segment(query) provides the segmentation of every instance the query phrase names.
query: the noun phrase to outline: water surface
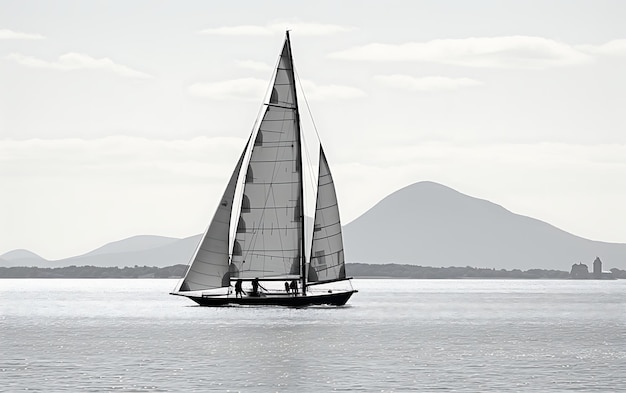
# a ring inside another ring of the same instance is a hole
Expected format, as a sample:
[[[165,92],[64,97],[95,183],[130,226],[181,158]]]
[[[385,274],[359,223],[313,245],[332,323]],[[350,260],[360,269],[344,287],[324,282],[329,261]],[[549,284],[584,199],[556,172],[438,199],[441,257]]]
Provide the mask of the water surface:
[[[359,291],[344,308],[326,307],[299,309],[272,307],[202,308],[187,299],[166,294],[175,286],[175,280],[57,279],[2,279],[0,287],[0,391],[119,391],[142,392],[181,391],[228,391],[235,392],[298,391],[305,392],[340,391],[394,392],[419,391],[495,392],[626,391],[626,280],[610,281],[526,280],[354,280]]]

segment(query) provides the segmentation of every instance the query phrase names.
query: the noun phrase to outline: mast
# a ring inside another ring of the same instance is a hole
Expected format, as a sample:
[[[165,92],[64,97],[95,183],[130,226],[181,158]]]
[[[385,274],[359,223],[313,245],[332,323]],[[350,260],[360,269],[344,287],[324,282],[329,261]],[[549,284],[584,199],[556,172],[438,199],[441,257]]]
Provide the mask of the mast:
[[[286,38],[291,66],[290,74],[292,81],[293,93],[295,108],[295,116],[296,134],[298,139],[297,147],[299,163],[299,169],[298,173],[300,189],[299,193],[300,201],[301,238],[301,264],[300,268],[301,272],[300,276],[301,280],[302,295],[306,295],[306,264],[305,231],[304,200],[303,171],[303,164],[300,117],[296,89],[296,83],[291,45],[290,40],[289,29],[286,32]]]

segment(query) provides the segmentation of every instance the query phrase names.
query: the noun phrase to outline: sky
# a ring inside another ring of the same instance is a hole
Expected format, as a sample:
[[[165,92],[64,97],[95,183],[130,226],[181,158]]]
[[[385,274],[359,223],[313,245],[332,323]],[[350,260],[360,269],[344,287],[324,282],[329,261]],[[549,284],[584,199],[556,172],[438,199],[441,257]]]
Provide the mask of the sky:
[[[435,181],[474,197],[486,199],[517,213],[545,221],[572,234],[595,240],[626,243],[626,23],[626,1],[510,1],[225,1],[0,1],[0,254],[16,249],[27,249],[51,260],[75,256],[129,236],[149,234],[181,238],[204,232],[257,117],[287,30],[291,30],[295,67],[334,176],[343,224],[352,221],[390,193],[418,181]]]

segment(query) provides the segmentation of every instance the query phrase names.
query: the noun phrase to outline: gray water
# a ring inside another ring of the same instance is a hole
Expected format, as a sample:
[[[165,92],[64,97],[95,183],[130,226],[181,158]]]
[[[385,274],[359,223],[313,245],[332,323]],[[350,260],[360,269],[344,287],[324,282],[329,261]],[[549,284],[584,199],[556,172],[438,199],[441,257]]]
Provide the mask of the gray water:
[[[180,391],[283,392],[365,391],[369,392],[436,391],[486,392],[626,391],[626,281],[508,280],[354,280],[355,287],[360,290],[344,308],[323,307],[303,309],[277,308],[202,308],[187,299],[166,295],[174,286],[175,280],[0,279],[0,391],[90,392],[113,391],[146,392]]]

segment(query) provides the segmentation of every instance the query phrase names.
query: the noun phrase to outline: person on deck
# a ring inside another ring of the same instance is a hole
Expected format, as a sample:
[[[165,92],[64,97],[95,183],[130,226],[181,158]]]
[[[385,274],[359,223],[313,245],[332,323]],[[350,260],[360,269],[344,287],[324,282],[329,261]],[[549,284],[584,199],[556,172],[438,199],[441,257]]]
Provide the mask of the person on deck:
[[[236,297],[241,297],[243,296],[242,281],[243,280],[239,279],[236,282],[235,287]]]
[[[256,278],[252,280],[252,291],[251,296],[257,297],[259,296],[259,292],[258,290],[259,286],[259,282],[258,278]]]
[[[290,288],[295,296],[296,295],[298,294],[298,285],[297,280],[292,280],[290,286]]]
[[[290,292],[290,286],[289,282],[285,282],[284,285],[286,293],[289,294]]]

